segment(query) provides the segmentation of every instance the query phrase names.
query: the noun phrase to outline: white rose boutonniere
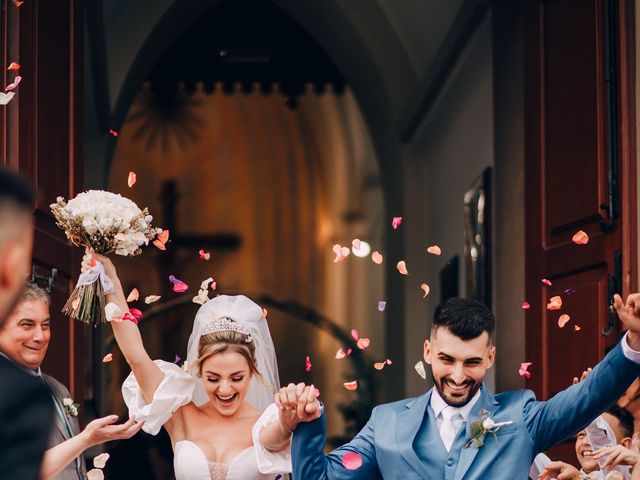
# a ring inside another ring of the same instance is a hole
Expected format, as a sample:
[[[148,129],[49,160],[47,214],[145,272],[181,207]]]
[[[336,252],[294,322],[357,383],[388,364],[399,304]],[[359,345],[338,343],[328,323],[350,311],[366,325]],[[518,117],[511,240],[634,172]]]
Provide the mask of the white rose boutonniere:
[[[496,434],[502,427],[514,423],[511,421],[500,422],[496,423],[489,416],[489,412],[485,409],[480,410],[478,418],[470,424],[471,438],[463,448],[467,448],[472,445],[478,448],[482,447],[484,445],[485,437],[489,434],[493,435],[497,440]]]
[[[63,398],[62,402],[65,410],[66,414],[71,417],[76,417],[78,414],[78,410],[79,404],[74,402],[72,398]]]

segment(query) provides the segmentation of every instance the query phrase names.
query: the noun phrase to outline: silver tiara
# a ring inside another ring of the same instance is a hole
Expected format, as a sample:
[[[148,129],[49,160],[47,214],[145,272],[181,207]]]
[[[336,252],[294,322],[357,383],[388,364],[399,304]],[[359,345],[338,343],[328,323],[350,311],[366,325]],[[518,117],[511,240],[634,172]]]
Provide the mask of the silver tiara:
[[[207,323],[201,328],[201,336],[223,331],[231,331],[240,333],[247,336],[246,342],[251,342],[252,338],[249,330],[243,325],[227,317],[223,317]]]

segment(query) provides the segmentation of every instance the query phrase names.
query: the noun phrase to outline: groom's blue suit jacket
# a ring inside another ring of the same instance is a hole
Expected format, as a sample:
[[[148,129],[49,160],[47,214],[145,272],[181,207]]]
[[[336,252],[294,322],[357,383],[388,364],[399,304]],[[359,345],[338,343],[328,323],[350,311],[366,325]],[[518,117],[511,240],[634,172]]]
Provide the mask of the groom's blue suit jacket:
[[[326,437],[324,416],[312,422],[299,424],[294,434],[292,445],[293,472],[295,480],[336,479],[393,479],[412,480],[527,479],[530,466],[535,455],[573,435],[617,400],[640,373],[640,367],[626,358],[619,343],[594,369],[586,380],[559,393],[547,401],[537,401],[531,390],[513,391],[494,395],[483,385],[480,398],[470,412],[469,423],[473,422],[481,409],[487,409],[495,422],[513,421],[498,432],[496,439],[489,435],[482,447],[463,447],[471,437],[469,427],[461,428],[450,452],[445,451],[430,405],[431,390],[419,397],[379,406],[374,409],[368,423],[352,441],[327,455],[323,453]],[[363,465],[355,470],[347,470],[342,463],[342,456],[348,452],[356,452],[362,457]],[[428,416],[420,445],[415,440],[426,414]]]

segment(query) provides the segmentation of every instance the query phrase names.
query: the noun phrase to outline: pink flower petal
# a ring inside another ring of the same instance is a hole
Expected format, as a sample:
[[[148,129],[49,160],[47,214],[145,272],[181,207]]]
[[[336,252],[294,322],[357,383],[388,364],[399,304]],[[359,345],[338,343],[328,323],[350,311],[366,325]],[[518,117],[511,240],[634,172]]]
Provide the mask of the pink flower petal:
[[[549,280],[545,278],[544,278],[540,281],[546,286],[552,286],[552,282]]]
[[[340,349],[336,352],[335,359],[342,359],[346,357],[346,355],[343,349],[342,348],[338,348]]]
[[[429,293],[430,292],[430,288],[426,283],[422,283],[420,286],[420,287],[424,292],[423,298],[427,298],[426,297]]]
[[[336,258],[334,259],[334,263],[338,263],[341,262],[347,258],[350,253],[350,249],[347,247],[343,247],[339,244],[335,244],[333,247],[333,251],[336,255]]]
[[[21,76],[16,76],[13,82],[5,87],[5,92],[15,89],[19,84],[21,82],[22,78]]]
[[[118,137],[119,135],[119,133],[113,129],[109,129],[109,134],[110,134],[115,137]]]
[[[430,246],[427,248],[427,252],[434,255],[441,255],[441,249],[439,246],[435,245],[434,246]]]
[[[188,290],[189,287],[188,284],[184,283],[179,283],[181,284],[175,284],[173,287],[173,291],[177,293],[182,293]]]
[[[348,348],[346,352],[346,354],[347,356],[351,354],[352,353],[352,349],[350,348]]]
[[[527,302],[526,301],[522,302],[522,306],[521,304],[522,309],[526,310],[530,309],[530,304]]]
[[[137,301],[139,298],[139,291],[136,289],[138,288],[134,288],[129,294],[126,300],[128,302]]]
[[[557,310],[561,309],[562,305],[562,298],[559,296],[555,296],[550,298],[549,302],[546,307],[549,310]]]
[[[164,244],[165,244],[168,242],[170,233],[169,230],[164,229],[161,233],[158,234],[156,238],[161,242]]]
[[[374,251],[371,256],[373,262],[379,265],[380,264],[383,262],[383,257],[378,251]]]
[[[146,297],[145,298],[144,300],[145,304],[150,304],[155,302],[161,299],[161,296],[159,295],[150,295]]]
[[[11,62],[7,69],[9,71],[17,71],[20,69],[20,65],[19,64],[15,62]]]
[[[309,356],[307,356],[305,360],[305,368],[306,372],[310,372],[312,368],[312,365]]]
[[[574,234],[572,238],[573,242],[579,245],[584,245],[588,243],[589,241],[589,237],[587,233],[582,230],[580,230]]]
[[[105,355],[102,360],[103,363],[108,363],[112,361],[113,360],[113,356],[112,353],[109,353]]]
[[[374,368],[377,370],[381,370],[386,366],[386,362],[377,362],[375,363],[374,364]]]
[[[355,250],[359,250],[361,245],[361,240],[359,239],[354,239],[352,242],[352,246]]]
[[[581,330],[581,327],[578,325],[574,325],[574,331],[576,332]]]
[[[93,458],[93,461],[94,467],[97,468],[103,469],[105,467],[108,460],[110,456],[109,453],[103,453]]]
[[[369,347],[370,343],[370,339],[368,338],[361,338],[357,341],[357,345],[359,349],[363,350]]]
[[[405,261],[399,261],[397,264],[397,270],[403,275],[408,275],[408,271],[407,270]]]
[[[528,367],[533,364],[530,362],[523,362],[525,363],[521,363],[519,370],[519,375],[525,377],[529,379],[531,375],[531,373],[527,371]]]
[[[152,242],[154,246],[155,246],[160,250],[165,251],[166,249],[166,248],[165,244],[158,239],[157,239]]]
[[[399,216],[401,217],[393,217],[392,224],[393,229],[395,230],[399,227],[403,220],[403,217]]]
[[[127,183],[130,188],[136,183],[137,179],[137,175],[132,171],[130,171],[128,175],[128,178]]]
[[[211,255],[210,252],[206,252],[202,249],[199,250],[199,255],[200,259],[205,260],[209,260]]]
[[[344,387],[348,390],[352,391],[356,390],[358,386],[357,384],[357,380],[353,380],[355,381],[347,382],[343,383]]]
[[[559,318],[558,321],[558,325],[561,329],[562,328],[570,321],[570,316],[566,314],[562,314]]]
[[[104,475],[102,470],[98,469],[93,469],[87,472],[87,480],[104,480]]]
[[[351,336],[357,341],[359,339],[359,335],[356,329],[352,329],[351,332]]]
[[[356,470],[361,467],[363,462],[361,457],[358,453],[352,452],[348,452],[342,456],[342,463],[345,468],[349,470]]]

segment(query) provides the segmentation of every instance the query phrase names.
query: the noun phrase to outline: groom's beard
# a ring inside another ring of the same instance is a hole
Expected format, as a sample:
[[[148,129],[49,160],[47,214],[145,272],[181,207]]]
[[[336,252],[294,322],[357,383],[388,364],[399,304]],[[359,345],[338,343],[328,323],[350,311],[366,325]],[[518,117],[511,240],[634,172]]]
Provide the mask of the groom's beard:
[[[455,407],[463,407],[472,399],[482,384],[471,380],[463,382],[463,385],[469,385],[470,387],[465,395],[459,396],[453,396],[449,393],[445,391],[445,384],[448,383],[458,385],[448,377],[443,377],[438,382],[432,374],[435,387],[440,395],[448,405]]]

